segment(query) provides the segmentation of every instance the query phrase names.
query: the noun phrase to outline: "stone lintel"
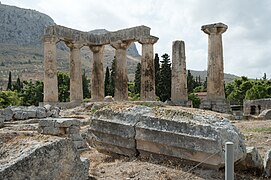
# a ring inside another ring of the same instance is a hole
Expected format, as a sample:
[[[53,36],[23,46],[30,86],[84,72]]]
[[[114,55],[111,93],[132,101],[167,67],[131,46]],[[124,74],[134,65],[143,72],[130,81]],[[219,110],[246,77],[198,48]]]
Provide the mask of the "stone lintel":
[[[205,33],[209,35],[212,34],[221,34],[225,32],[228,28],[228,26],[227,25],[220,22],[218,23],[203,25],[201,28],[201,30]]]
[[[71,49],[81,49],[84,45],[80,43],[76,42],[64,41],[68,48],[69,47]]]
[[[139,43],[142,44],[153,44],[157,42],[159,38],[154,36],[149,36],[147,37],[143,37],[138,40]]]
[[[111,42],[115,42],[119,40],[130,41],[136,41],[145,36],[150,36],[150,28],[146,26],[138,26],[130,28],[122,29],[120,30],[99,35],[93,33],[80,31],[62,26],[58,25],[54,25],[46,28],[44,33],[44,37],[49,37],[54,36],[58,37],[59,40],[68,41],[77,41],[85,45],[101,45],[110,44]]]

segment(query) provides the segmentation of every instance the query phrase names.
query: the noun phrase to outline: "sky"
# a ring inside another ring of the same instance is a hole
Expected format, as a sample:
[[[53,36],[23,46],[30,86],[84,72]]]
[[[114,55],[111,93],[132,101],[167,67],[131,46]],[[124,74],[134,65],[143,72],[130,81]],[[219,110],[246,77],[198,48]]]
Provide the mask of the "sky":
[[[185,43],[187,69],[200,70],[207,70],[208,42],[208,35],[201,31],[201,26],[208,24],[220,22],[228,25],[228,29],[222,36],[223,42],[224,72],[234,74],[240,76],[246,76],[250,78],[261,78],[265,72],[270,79],[271,77],[271,0],[161,0],[0,0],[4,4],[13,5],[24,8],[37,10],[50,16],[57,24],[84,31],[88,31],[96,29],[105,29],[112,31],[141,25],[145,25],[151,28],[151,34],[160,38],[154,46],[154,51],[159,54],[160,58],[165,53],[172,54],[172,42],[176,40],[183,40]],[[137,45],[140,51],[140,44]]]

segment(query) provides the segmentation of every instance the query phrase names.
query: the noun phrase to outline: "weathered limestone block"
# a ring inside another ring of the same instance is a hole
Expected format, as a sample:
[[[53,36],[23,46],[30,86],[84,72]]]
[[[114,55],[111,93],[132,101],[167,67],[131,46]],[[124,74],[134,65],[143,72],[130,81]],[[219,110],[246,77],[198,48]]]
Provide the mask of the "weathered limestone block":
[[[61,137],[40,135],[38,136],[17,138],[10,143],[5,143],[0,149],[1,154],[0,165],[0,175],[1,179],[14,179],[18,180],[31,179],[54,179],[58,180],[65,179],[77,179],[88,180],[88,175],[89,163],[87,159],[80,159],[80,156],[73,144],[71,140],[60,138]]]
[[[136,134],[134,126],[139,121],[140,115],[145,111],[145,107],[140,107],[136,108],[138,114],[130,114],[126,112],[118,112],[106,107],[98,110],[92,118],[90,123],[90,127],[89,131],[91,134],[92,140],[94,145],[95,143],[96,148],[101,151],[107,151],[130,156],[135,156],[137,152],[136,149],[136,145],[135,136]]]
[[[13,116],[13,112],[11,108],[12,107],[9,107],[5,108],[5,109],[1,111],[1,116],[5,121],[9,121],[12,120]]]
[[[263,111],[262,111],[259,116],[259,118],[267,120],[270,120],[271,118],[271,109],[267,109]]]
[[[52,135],[65,137],[69,137],[74,143],[75,147],[79,150],[81,150],[87,148],[87,145],[85,140],[81,137],[80,132],[80,127],[81,123],[80,120],[72,118],[45,118],[47,119],[42,119],[39,121],[39,125],[38,130],[41,134]]]
[[[246,148],[247,152],[246,158],[238,163],[235,167],[236,170],[246,171],[253,174],[262,175],[264,168],[263,160],[255,147],[248,147]]]
[[[138,152],[145,155],[156,154],[168,157],[178,158],[195,162],[201,162],[211,156],[205,164],[211,167],[218,168],[224,166],[224,148],[225,142],[230,141],[234,142],[234,153],[235,161],[245,158],[246,152],[244,138],[237,128],[230,123],[222,114],[194,109],[178,107],[149,107],[130,104],[113,104],[97,111],[91,121],[90,128],[90,132],[94,136],[93,141],[97,144],[98,149],[131,156]]]
[[[271,177],[271,150],[269,150],[266,154],[264,160],[264,166],[265,176],[267,177]]]

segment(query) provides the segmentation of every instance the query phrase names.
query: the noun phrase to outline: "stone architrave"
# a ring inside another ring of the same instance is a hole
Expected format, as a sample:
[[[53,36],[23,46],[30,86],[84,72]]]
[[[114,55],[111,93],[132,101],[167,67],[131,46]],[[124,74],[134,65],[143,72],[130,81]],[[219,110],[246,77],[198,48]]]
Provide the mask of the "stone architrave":
[[[223,33],[227,30],[228,26],[222,23],[214,23],[216,24],[211,24],[202,26],[201,29],[204,33],[208,34],[208,64],[207,85],[207,100],[212,101],[221,100],[225,100],[224,83],[224,74],[223,57],[222,36]]]
[[[157,42],[158,38],[156,37],[151,37],[153,36],[144,38],[146,37],[139,40],[139,44],[140,42],[142,45],[142,49],[141,68],[141,84],[140,99],[143,101],[155,101],[156,97],[155,92],[155,76],[153,52],[153,44]]]
[[[127,69],[126,50],[129,46],[131,42],[129,41],[119,41],[111,43],[111,46],[115,48],[116,50],[115,54],[116,62],[116,69],[115,84],[114,99],[117,101],[124,101],[128,100],[128,82]]]
[[[103,101],[104,97],[104,77],[103,60],[103,56],[104,46],[90,46],[90,49],[93,53],[93,61],[91,81],[91,90],[92,100],[95,101]]]
[[[186,66],[185,48],[185,44],[184,41],[174,41],[172,47],[172,78],[171,97],[171,101],[176,104],[180,104],[184,105],[186,104],[188,100],[187,85]]]
[[[73,102],[73,101],[80,102],[83,100],[82,76],[81,65],[80,53],[80,49],[82,46],[82,45],[74,43],[68,43],[67,45],[70,49],[70,101]]]
[[[58,102],[58,91],[57,72],[56,53],[56,44],[58,40],[58,38],[51,36],[53,37],[45,37],[43,38],[44,46],[44,102]]]

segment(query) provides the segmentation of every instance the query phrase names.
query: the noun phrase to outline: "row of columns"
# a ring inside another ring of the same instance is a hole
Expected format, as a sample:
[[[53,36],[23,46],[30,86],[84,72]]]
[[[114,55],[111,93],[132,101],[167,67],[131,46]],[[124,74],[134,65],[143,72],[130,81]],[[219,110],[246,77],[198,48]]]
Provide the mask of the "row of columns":
[[[44,65],[45,70],[44,73],[44,102],[58,102],[57,70],[56,55],[56,44],[59,40],[55,37],[44,37],[44,58],[45,56]],[[141,64],[142,62],[141,74],[141,93],[140,91],[141,100],[155,100],[155,81],[153,55],[153,44],[157,42],[158,38],[154,37],[149,37],[138,40],[142,45],[142,57]],[[128,83],[127,68],[126,51],[132,41],[118,41],[110,44],[115,48],[116,68],[115,94],[114,99],[117,101],[124,101],[128,100]],[[66,42],[67,45],[70,49],[70,102],[76,101],[79,102],[83,100],[82,79],[80,53],[81,44],[76,43]],[[104,45],[96,45],[92,46],[88,46],[93,53],[93,62],[91,80],[92,101],[103,101],[104,97],[104,76],[103,61]]]

